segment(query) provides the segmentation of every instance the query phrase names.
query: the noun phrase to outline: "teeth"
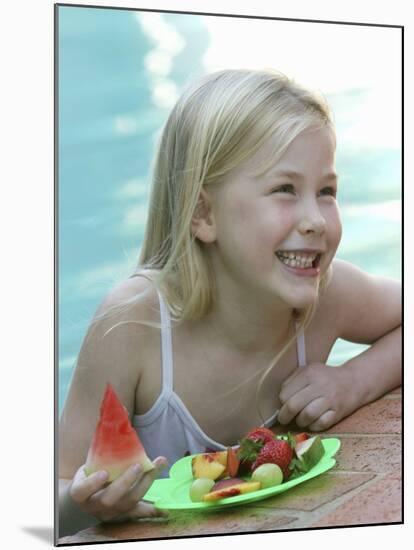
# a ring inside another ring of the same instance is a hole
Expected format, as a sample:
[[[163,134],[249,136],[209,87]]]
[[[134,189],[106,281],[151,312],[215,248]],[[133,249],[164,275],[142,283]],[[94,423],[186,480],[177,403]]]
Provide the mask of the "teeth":
[[[298,253],[298,254],[291,252],[285,252],[281,251],[276,253],[282,262],[291,267],[300,268],[307,268],[312,267],[312,263],[316,258],[318,254],[315,253],[311,254]]]

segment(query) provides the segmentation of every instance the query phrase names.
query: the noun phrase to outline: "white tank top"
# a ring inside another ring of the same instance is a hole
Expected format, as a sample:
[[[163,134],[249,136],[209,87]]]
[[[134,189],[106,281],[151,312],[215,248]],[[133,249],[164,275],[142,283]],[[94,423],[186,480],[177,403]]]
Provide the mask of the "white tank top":
[[[205,434],[177,394],[173,391],[173,358],[170,313],[161,295],[159,293],[161,330],[162,364],[162,389],[161,393],[151,408],[145,414],[133,416],[132,423],[137,432],[148,455],[152,460],[161,455],[167,458],[170,466],[185,455],[207,452],[211,450],[224,450],[226,446],[212,439]],[[297,347],[298,365],[303,367],[306,363],[305,341],[303,332],[298,332],[297,337]],[[268,427],[272,425],[278,414],[278,410],[262,425]],[[163,476],[168,476],[168,470],[164,470]]]

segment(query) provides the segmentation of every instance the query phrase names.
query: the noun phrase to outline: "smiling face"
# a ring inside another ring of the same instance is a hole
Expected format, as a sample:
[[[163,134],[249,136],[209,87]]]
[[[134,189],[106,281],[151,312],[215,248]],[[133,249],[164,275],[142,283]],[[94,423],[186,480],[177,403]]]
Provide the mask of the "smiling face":
[[[333,130],[327,126],[321,129],[307,129],[294,139],[278,162],[262,175],[257,175],[272,155],[272,143],[268,142],[250,159],[233,172],[212,191],[212,223],[214,227],[214,237],[207,247],[219,286],[223,289],[238,288],[241,293],[253,292],[258,296],[271,300],[276,297],[288,307],[302,308],[310,305],[317,298],[318,280],[327,271],[339,244],[341,236],[341,225],[336,199],[337,183],[334,165],[335,141]]]

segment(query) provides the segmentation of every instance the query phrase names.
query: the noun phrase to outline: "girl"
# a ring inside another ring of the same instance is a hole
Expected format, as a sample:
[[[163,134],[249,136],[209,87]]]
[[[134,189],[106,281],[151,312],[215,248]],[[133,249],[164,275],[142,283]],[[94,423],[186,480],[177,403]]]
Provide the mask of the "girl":
[[[156,157],[148,221],[137,273],[112,291],[100,307],[84,341],[61,420],[59,432],[60,535],[99,521],[116,521],[162,513],[141,500],[159,470],[185,455],[235,444],[252,426],[295,423],[299,428],[318,431],[325,430],[350,413],[400,384],[400,287],[396,281],[371,276],[345,262],[333,259],[341,238],[335,167],[335,136],[331,117],[324,99],[273,71],[226,70],[206,76],[184,93],[166,123]],[[100,402],[107,382],[111,382],[127,409],[150,458],[158,467],[149,474],[133,468],[109,485],[103,472],[84,477],[83,465],[97,420]],[[371,345],[369,349],[338,368],[328,368],[325,363],[337,338]]]

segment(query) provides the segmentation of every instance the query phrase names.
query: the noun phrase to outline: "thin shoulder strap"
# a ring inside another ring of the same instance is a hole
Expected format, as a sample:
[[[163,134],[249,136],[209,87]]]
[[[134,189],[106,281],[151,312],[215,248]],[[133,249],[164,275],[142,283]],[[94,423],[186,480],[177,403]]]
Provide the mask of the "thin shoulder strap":
[[[162,375],[163,391],[168,390],[173,391],[173,360],[172,347],[171,324],[171,319],[169,310],[160,292],[158,291],[159,302],[160,306],[161,334],[162,364]]]
[[[297,353],[298,367],[302,367],[306,366],[306,353],[305,338],[303,330],[298,330],[299,323],[296,323],[297,335],[296,339]]]
[[[299,330],[299,323],[297,322],[295,323],[296,333],[296,339],[297,355],[298,367],[302,367],[306,366],[306,357],[305,338],[303,330]],[[269,427],[273,425],[277,418],[280,410],[276,410],[272,416],[268,420],[262,424],[262,426]]]

